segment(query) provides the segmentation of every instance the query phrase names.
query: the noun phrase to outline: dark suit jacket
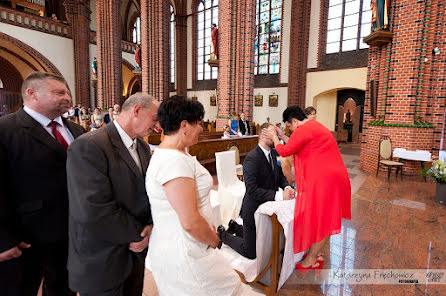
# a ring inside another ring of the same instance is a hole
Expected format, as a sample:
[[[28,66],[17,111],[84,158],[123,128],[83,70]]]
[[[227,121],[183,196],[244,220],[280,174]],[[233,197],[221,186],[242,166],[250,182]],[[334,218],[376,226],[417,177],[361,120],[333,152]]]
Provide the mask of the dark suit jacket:
[[[137,255],[128,249],[129,243],[141,240],[140,233],[146,225],[152,224],[149,201],[145,188],[145,175],[150,159],[150,148],[143,140],[138,139],[138,151],[143,169],[143,175],[139,170],[133,159],[121,139],[115,125],[111,123],[95,131],[90,132],[79,138],[70,145],[68,152],[67,170],[68,174],[68,186],[70,206],[69,211],[69,247],[68,266],[70,287],[76,291],[102,291],[122,283],[129,274],[135,264],[134,260],[144,260],[146,251]]]
[[[68,200],[66,176],[66,161],[67,155],[63,147],[36,121],[23,110],[19,110],[13,114],[0,118],[0,252],[10,249],[22,241],[35,245],[59,242],[68,239]],[[80,126],[62,118],[63,122],[75,138],[84,133],[84,129]]]
[[[247,130],[245,127],[245,125],[244,125],[242,120],[240,118],[239,123],[239,129],[243,136],[244,135],[247,133],[250,133],[250,129],[249,122],[250,121],[246,120],[247,126]]]
[[[245,182],[246,190],[242,205],[242,212],[243,224],[250,227],[255,227],[254,213],[260,205],[268,201],[274,201],[276,192],[279,187],[283,189],[289,185],[281,169],[277,164],[276,156],[272,152],[273,161],[275,169],[273,171],[271,166],[260,147],[258,146],[249,152],[244,161],[243,166],[244,184]]]

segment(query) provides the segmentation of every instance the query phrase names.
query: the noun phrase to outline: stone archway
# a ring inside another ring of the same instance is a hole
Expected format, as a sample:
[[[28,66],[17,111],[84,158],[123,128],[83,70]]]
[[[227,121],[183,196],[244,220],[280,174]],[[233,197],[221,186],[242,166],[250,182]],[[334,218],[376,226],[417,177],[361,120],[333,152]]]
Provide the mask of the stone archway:
[[[23,50],[44,67],[46,71],[50,72],[54,74],[62,76],[61,72],[57,69],[57,67],[44,56],[39,52],[30,46],[23,42],[7,34],[3,33],[0,32],[0,39],[5,40]]]

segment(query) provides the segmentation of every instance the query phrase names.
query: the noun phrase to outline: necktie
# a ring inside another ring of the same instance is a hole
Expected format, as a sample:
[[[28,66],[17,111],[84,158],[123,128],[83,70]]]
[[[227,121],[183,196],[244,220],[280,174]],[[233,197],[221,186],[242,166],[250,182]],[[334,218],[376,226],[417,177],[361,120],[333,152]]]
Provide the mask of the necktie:
[[[139,157],[137,150],[136,143],[133,143],[130,147],[130,149],[129,150],[131,155],[135,162],[135,163],[139,169],[139,170],[142,174],[142,168]]]
[[[274,165],[271,153],[270,151],[268,158],[270,165],[271,163],[272,169],[274,172]]]
[[[58,142],[62,145],[65,150],[66,151],[68,147],[68,144],[62,135],[57,129],[57,127],[58,123],[54,121],[53,120],[50,124],[52,129],[52,133]]]

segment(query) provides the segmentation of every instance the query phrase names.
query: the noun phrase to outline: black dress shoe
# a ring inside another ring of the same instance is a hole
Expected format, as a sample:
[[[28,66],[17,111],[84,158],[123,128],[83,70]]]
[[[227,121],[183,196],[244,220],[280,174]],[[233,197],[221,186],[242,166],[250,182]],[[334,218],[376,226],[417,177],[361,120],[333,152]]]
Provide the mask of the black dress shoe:
[[[227,232],[231,234],[235,234],[236,226],[238,226],[238,223],[235,221],[231,219],[228,224],[228,227]]]
[[[222,234],[225,230],[224,226],[220,225],[219,225],[217,229],[219,239],[222,241]]]

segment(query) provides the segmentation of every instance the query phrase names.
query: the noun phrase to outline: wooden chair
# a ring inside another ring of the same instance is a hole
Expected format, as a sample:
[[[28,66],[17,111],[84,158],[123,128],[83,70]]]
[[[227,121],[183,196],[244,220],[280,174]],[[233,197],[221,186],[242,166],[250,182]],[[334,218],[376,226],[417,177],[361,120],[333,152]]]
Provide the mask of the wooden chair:
[[[243,165],[240,164],[240,153],[238,147],[233,143],[231,143],[229,148],[228,150],[236,151],[235,152],[235,161],[237,177],[239,178],[239,180],[243,181]]]
[[[390,137],[386,136],[382,136],[379,143],[378,167],[377,165],[377,167],[376,178],[378,175],[380,167],[388,168],[387,169],[388,175],[388,181],[390,181],[390,176],[392,168],[395,167],[396,169],[396,176],[398,175],[398,171],[401,170],[401,180],[402,178],[402,173],[403,163],[399,162],[393,161],[392,154],[392,145]]]

